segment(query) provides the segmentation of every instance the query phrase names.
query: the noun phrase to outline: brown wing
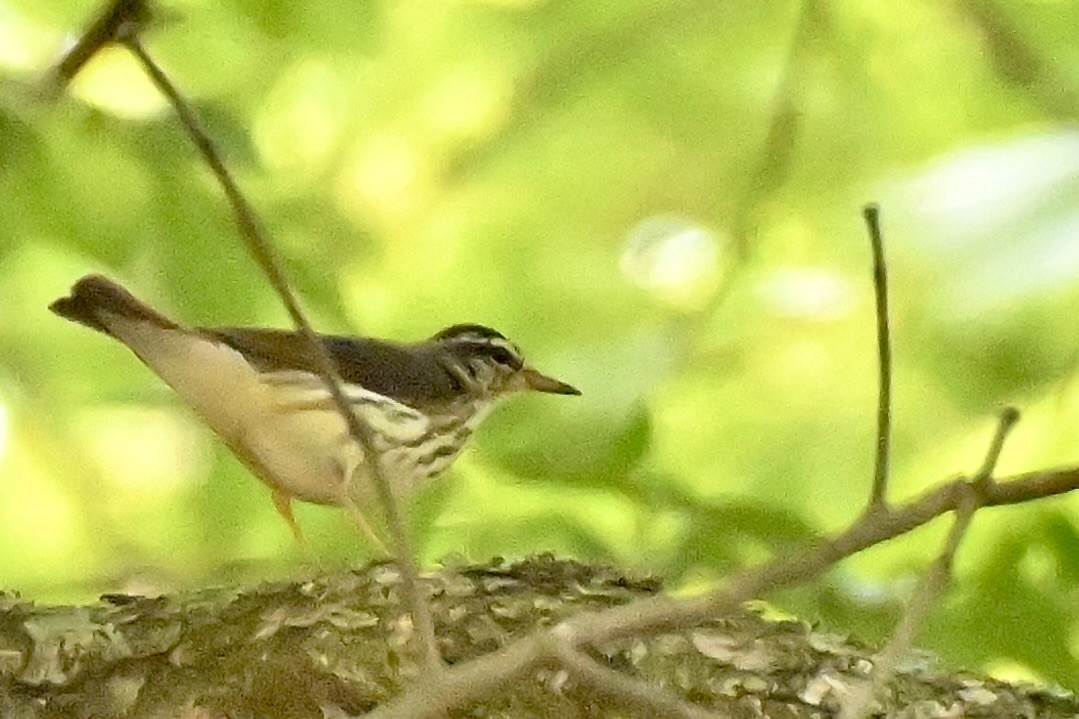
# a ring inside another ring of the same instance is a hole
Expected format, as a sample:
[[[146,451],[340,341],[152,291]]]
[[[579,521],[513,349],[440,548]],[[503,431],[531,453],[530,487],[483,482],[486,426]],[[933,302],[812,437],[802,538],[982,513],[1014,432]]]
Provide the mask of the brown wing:
[[[460,381],[447,367],[443,353],[437,346],[412,346],[368,338],[336,336],[321,336],[344,381],[412,406],[447,402],[464,391]],[[205,332],[219,339],[241,353],[258,369],[266,372],[296,370],[317,374],[317,365],[313,351],[305,338],[296,331],[255,328],[202,328]]]

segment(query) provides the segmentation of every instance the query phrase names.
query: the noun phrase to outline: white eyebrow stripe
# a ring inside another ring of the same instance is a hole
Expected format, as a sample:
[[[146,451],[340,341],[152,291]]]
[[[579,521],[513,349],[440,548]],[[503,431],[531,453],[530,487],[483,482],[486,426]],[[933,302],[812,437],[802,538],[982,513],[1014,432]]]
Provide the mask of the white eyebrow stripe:
[[[524,358],[521,352],[511,341],[501,338],[491,338],[475,336],[471,336],[457,340],[462,344],[484,348],[499,347],[507,351],[514,357],[523,362]]]

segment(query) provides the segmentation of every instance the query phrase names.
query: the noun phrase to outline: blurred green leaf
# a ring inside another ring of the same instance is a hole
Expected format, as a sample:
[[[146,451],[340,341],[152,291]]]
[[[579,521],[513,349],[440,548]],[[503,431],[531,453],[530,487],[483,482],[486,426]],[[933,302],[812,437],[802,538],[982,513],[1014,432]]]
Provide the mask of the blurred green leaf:
[[[621,484],[646,452],[650,441],[649,409],[642,405],[623,418],[605,418],[601,423],[595,415],[570,417],[552,407],[537,419],[535,411],[508,409],[499,414],[512,415],[507,418],[500,417],[496,426],[504,429],[498,444],[503,447],[498,456],[499,464],[508,471],[523,477],[539,477],[574,482]],[[538,425],[547,428],[543,435],[528,429]],[[507,432],[513,432],[512,438],[505,437]]]
[[[453,472],[417,498],[411,517],[424,555],[557,552],[629,564],[693,584],[832,533],[862,511],[872,466],[876,372],[868,250],[858,208],[880,200],[891,276],[895,379],[894,500],[921,492],[949,473],[979,466],[996,404],[1020,401],[1026,414],[1002,455],[1002,473],[1074,463],[1079,442],[1079,352],[1072,320],[1079,302],[1077,91],[1079,3],[814,3],[374,3],[226,1],[176,4],[177,20],[147,36],[147,45],[197,108],[267,228],[305,306],[319,327],[414,341],[458,321],[489,323],[514,339],[537,368],[580,387],[582,397],[520,396],[491,415]],[[137,585],[152,567],[156,588],[269,575],[304,561],[260,487],[207,431],[174,446],[176,470],[132,480],[170,445],[141,425],[126,443],[104,433],[110,415],[153,410],[181,425],[193,419],[130,352],[48,313],[46,306],[84,272],[106,272],[182,322],[287,326],[286,315],[242,247],[226,203],[175,119],[117,47],[97,59],[71,91],[50,98],[38,82],[96,3],[11,0],[0,11],[0,575],[43,600]],[[1060,499],[1049,509],[1016,507],[979,513],[960,558],[957,583],[919,639],[956,663],[992,667],[1004,660],[1076,688],[1074,580],[1079,577],[1076,500]],[[824,579],[770,600],[836,630],[881,640],[942,536],[937,526],[850,560]],[[346,517],[326,508],[298,507],[317,554],[328,566],[368,557]]]
[[[922,635],[930,646],[945,652],[952,660],[961,663],[974,663],[987,652],[1010,659],[1034,670],[1040,675],[1063,685],[1070,683],[1079,671],[1079,663],[1069,649],[1067,642],[1045,639],[1066,637],[1075,618],[1074,601],[1060,596],[1053,587],[1034,583],[1021,569],[1024,559],[1037,545],[1031,545],[1031,537],[1010,531],[1002,537],[993,561],[980,568],[966,592],[950,601],[927,622]],[[978,638],[977,644],[969,641],[974,635]]]

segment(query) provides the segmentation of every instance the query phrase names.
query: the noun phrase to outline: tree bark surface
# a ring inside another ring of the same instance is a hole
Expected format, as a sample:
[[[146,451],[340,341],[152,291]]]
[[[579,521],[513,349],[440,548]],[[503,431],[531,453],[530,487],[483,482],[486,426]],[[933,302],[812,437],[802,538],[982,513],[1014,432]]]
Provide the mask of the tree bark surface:
[[[0,717],[19,719],[65,717],[313,718],[359,716],[407,688],[420,669],[411,652],[412,625],[402,604],[400,577],[393,565],[374,565],[296,583],[271,583],[248,589],[216,589],[154,598],[108,594],[93,606],[39,606],[0,594]],[[766,620],[743,611],[687,631],[638,637],[591,648],[588,654],[602,665],[670,692],[720,717],[833,717],[845,696],[871,676],[873,652],[844,638],[813,631],[802,622]],[[532,631],[584,610],[600,610],[656,594],[662,588],[655,578],[629,578],[612,569],[540,556],[520,562],[444,569],[424,576],[422,586],[430,598],[442,655],[452,665],[493,651]],[[1079,703],[1073,697],[1036,688],[1014,686],[975,675],[947,673],[928,655],[918,654],[905,663],[881,696],[873,717],[1079,717]],[[557,664],[549,664],[453,717],[634,717],[656,715],[584,684]]]

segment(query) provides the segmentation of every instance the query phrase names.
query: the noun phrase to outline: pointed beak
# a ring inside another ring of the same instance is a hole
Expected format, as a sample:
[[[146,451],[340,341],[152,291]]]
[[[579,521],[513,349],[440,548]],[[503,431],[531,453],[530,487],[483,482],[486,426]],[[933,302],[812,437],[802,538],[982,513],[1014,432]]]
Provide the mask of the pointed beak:
[[[532,368],[526,367],[522,372],[526,388],[531,390],[548,393],[568,395],[581,395],[580,391],[568,384],[543,374]]]

